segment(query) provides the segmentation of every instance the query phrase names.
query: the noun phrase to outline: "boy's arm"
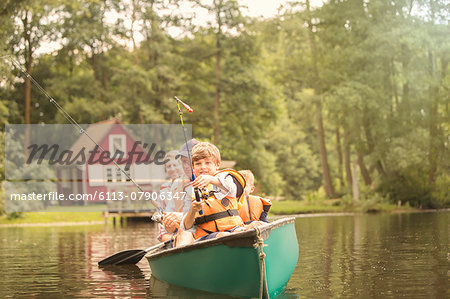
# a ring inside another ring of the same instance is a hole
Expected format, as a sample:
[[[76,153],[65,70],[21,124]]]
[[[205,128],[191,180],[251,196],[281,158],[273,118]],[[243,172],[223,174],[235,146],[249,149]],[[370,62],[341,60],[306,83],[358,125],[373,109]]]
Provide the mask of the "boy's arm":
[[[215,194],[221,197],[217,199],[220,199],[228,195],[235,196],[236,194],[236,186],[233,180],[227,173],[222,173],[215,176],[207,175],[201,175],[197,177],[194,181],[192,186],[195,188],[204,188],[211,184],[215,186],[220,188],[222,192],[220,192],[222,196]]]
[[[193,187],[196,188],[204,188],[211,184],[218,187],[223,190],[228,191],[222,183],[217,177],[209,175],[201,175],[197,177],[192,184]]]

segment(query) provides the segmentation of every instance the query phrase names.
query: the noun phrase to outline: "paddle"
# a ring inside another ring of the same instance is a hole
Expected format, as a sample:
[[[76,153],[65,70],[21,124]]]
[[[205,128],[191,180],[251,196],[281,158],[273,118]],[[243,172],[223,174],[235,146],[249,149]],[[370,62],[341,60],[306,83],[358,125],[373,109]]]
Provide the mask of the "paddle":
[[[135,264],[139,262],[145,255],[148,252],[152,250],[161,248],[165,246],[169,241],[157,244],[144,250],[140,250],[138,249],[121,251],[98,262],[98,266],[111,265],[116,265]]]

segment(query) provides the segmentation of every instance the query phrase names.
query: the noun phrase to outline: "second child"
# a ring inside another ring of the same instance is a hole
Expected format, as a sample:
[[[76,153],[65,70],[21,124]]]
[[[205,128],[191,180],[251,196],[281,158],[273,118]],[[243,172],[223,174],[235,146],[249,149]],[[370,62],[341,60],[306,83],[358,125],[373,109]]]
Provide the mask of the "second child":
[[[249,224],[254,221],[259,221],[268,222],[267,217],[270,208],[272,204],[270,200],[257,196],[251,195],[255,189],[254,184],[254,177],[253,173],[249,170],[242,170],[238,172],[245,178],[246,184],[244,191],[245,196],[242,202],[242,206],[239,210],[239,214],[243,220],[245,224]]]

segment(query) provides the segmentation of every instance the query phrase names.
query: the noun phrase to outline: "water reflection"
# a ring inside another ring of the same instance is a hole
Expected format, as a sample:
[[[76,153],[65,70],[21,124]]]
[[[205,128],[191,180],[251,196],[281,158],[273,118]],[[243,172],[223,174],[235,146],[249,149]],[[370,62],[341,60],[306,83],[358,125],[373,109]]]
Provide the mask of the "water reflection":
[[[103,271],[105,280],[96,287],[94,295],[103,296],[107,294],[130,297],[143,297],[143,295],[146,291],[148,285],[146,279],[145,274],[138,265],[123,265],[121,266],[106,266],[98,268]]]
[[[237,298],[224,295],[214,294],[207,292],[196,290],[186,288],[174,285],[169,284],[151,276],[149,280],[149,286],[147,289],[147,298],[159,298],[188,299],[192,298],[199,299],[209,299],[211,298],[224,299]]]
[[[448,230],[450,213],[441,213],[402,214],[390,215],[362,215],[338,217],[325,217],[305,219],[297,219],[296,226],[300,243],[300,257],[299,262],[289,283],[287,293],[297,293],[307,297],[396,297],[419,298],[448,297],[448,259],[449,237]]]
[[[281,298],[316,297],[396,297],[419,298],[448,298],[449,212],[433,213],[382,215],[357,215],[353,216],[298,218],[296,224],[300,250],[300,258],[286,291]],[[131,223],[123,227],[99,226],[0,228],[0,268],[2,272],[2,283],[0,287],[0,297],[66,297],[81,298],[104,297],[163,298],[211,298],[212,294],[192,290],[167,284],[152,277],[147,261],[143,259],[136,265],[99,268],[96,262],[110,255],[126,249],[144,249],[157,243],[156,239],[157,227],[149,223]]]

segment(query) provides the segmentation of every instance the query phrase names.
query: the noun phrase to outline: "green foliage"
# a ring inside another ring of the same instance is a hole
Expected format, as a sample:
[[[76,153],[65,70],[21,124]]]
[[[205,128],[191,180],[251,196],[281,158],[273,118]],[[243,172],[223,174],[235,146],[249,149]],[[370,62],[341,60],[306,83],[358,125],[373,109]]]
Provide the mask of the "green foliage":
[[[284,200],[280,201],[273,201],[272,206],[269,212],[269,216],[272,215],[290,215],[295,214],[316,213],[339,212],[343,212],[344,210],[342,207],[325,204],[311,204],[296,200]]]
[[[415,166],[410,166],[403,170],[392,174],[381,182],[379,189],[384,196],[388,196],[394,204],[398,201],[405,202],[409,202],[413,207],[428,208],[435,208],[432,204],[431,189],[427,183],[427,179],[426,172]]]
[[[11,212],[13,213],[8,213],[7,215],[7,219],[9,220],[20,219],[18,218],[23,218],[23,213],[21,212]]]
[[[438,176],[435,183],[432,193],[433,202],[433,206],[440,208],[447,207],[450,205],[450,175],[446,174],[441,174],[443,175]]]
[[[326,195],[324,190],[323,188],[319,188],[319,190],[315,191],[310,193],[305,196],[306,202],[310,204],[323,204],[326,199]],[[332,204],[335,206],[336,206],[336,204]]]
[[[11,194],[31,194],[29,193],[44,194],[56,190],[55,182],[49,180],[55,178],[54,170],[44,164],[40,165],[35,161],[30,164],[23,164],[25,157],[24,153],[22,151],[23,147],[20,145],[19,140],[15,140],[14,137],[9,136],[5,149],[9,153],[8,160],[8,175],[9,181],[4,182],[2,185],[2,205],[1,205],[4,210],[14,218],[22,212],[40,210],[50,203],[49,202],[36,200],[28,201],[16,201],[10,200],[6,207],[5,200],[6,198],[10,198]],[[39,177],[43,181],[28,180],[30,177],[35,178]]]

